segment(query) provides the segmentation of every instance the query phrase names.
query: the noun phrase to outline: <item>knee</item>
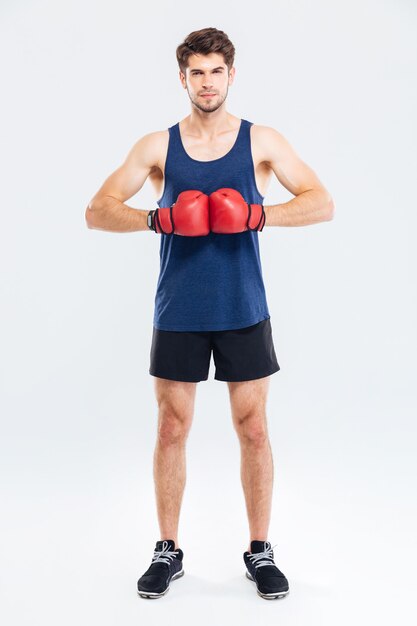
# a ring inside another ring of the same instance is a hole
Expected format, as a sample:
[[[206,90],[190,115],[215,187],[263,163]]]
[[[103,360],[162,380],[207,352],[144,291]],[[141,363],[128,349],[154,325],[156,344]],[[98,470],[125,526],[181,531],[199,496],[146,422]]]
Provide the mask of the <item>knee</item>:
[[[173,412],[167,412],[161,415],[160,415],[158,427],[158,441],[160,444],[165,446],[181,444],[185,443],[189,431],[189,427],[186,421],[178,416]]]
[[[264,417],[262,419],[257,416],[249,416],[237,422],[236,428],[239,438],[242,443],[250,445],[260,446],[264,445],[267,440],[268,442],[268,434],[266,420]]]

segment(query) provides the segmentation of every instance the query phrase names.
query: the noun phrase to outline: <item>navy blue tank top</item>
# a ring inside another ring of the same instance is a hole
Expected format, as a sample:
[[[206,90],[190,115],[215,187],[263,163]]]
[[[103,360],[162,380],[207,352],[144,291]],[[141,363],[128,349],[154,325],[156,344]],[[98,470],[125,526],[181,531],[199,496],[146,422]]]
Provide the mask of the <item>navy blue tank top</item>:
[[[228,234],[210,233],[206,236],[192,237],[160,234],[160,270],[156,292],[153,324],[156,329],[175,331],[202,331],[236,329],[252,325],[270,317],[263,280],[258,238],[258,231],[247,231],[240,233]],[[179,127],[179,122],[169,128],[169,141],[164,174],[165,179],[163,195],[156,203],[161,207],[170,207],[182,191],[192,189],[199,190],[208,195],[218,189],[226,187],[238,190],[248,203],[263,204],[264,198],[257,189],[251,150],[250,129],[252,122],[242,119],[236,141],[230,151],[222,157],[209,161],[199,161],[189,156],[182,143]]]

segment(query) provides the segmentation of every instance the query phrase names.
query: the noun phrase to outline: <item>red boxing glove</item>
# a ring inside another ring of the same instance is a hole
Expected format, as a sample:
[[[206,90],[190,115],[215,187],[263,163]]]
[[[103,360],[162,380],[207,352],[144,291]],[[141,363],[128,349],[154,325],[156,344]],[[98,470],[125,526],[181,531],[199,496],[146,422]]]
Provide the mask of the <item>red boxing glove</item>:
[[[185,236],[199,236],[208,235],[210,231],[209,222],[209,200],[207,195],[197,190],[187,190],[180,193],[176,201],[169,207],[156,209],[152,217],[153,226],[156,233],[171,234],[175,234]]]
[[[239,233],[247,230],[258,231],[262,231],[265,223],[265,214],[263,205],[255,204],[248,204],[238,190],[230,188],[221,188],[210,194],[209,199],[210,231],[217,233]]]

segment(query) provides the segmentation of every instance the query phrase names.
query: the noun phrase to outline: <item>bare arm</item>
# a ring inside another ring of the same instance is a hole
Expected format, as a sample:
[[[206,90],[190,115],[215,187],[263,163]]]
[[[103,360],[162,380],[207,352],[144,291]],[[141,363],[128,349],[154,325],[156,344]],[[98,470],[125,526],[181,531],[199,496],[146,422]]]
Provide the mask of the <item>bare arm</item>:
[[[264,207],[266,220],[264,226],[301,226],[331,220],[334,214],[334,204],[331,196],[314,172],[296,153],[285,137],[273,128],[262,127],[259,134],[262,148],[266,156],[266,161],[278,179],[284,187],[296,196],[288,202]]]
[[[106,179],[101,187],[90,201],[85,212],[85,217],[88,228],[117,232],[128,232],[144,230],[149,230],[147,223],[147,217],[149,210],[135,209],[123,203],[130,198],[142,188],[151,171],[157,164],[158,139],[157,141],[158,132],[147,134],[136,142],[129,152],[123,164],[118,168]]]

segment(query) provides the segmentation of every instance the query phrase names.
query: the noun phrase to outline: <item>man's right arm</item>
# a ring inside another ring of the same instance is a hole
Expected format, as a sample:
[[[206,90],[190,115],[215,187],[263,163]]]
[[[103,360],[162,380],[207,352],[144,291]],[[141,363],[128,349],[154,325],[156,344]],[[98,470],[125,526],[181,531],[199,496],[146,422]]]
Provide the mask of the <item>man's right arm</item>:
[[[128,232],[144,230],[149,230],[147,223],[148,210],[137,209],[127,206],[124,202],[135,194],[141,189],[152,170],[158,163],[158,151],[160,143],[157,131],[144,136],[136,142],[129,152],[123,164],[110,175],[90,201],[85,212],[85,218],[88,228],[117,232]]]

